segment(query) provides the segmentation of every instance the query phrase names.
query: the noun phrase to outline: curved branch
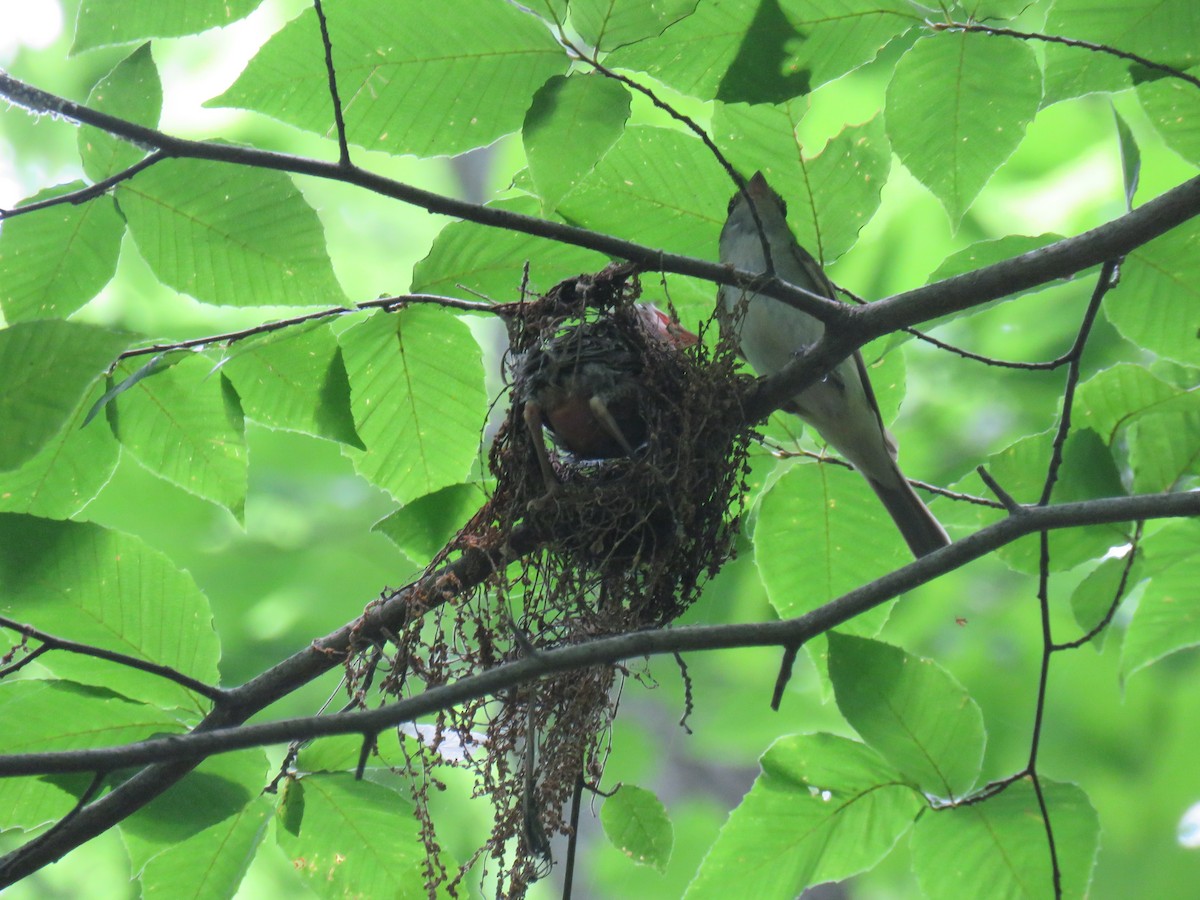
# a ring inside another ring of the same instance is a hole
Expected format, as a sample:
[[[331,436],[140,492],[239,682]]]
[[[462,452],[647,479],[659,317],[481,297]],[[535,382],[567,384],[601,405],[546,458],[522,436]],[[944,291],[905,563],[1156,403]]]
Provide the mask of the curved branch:
[[[772,646],[795,647],[945,573],[958,568],[1024,536],[1047,530],[1157,518],[1200,516],[1200,492],[1101,499],[1042,507],[1020,507],[1017,513],[842,596],[810,612],[791,619],[760,623],[681,627],[629,633],[537,653],[377,709],[208,730],[184,736],[150,740],[120,747],[0,756],[0,776],[32,775],[109,769],[172,760],[194,760],[212,754],[265,745],[342,734],[374,734],[416,718],[554,674],[646,656],[692,651]]]
[[[759,383],[747,398],[746,411],[752,421],[778,408],[860,346],[879,337],[942,316],[965,310],[1042,284],[1069,277],[1084,270],[1121,257],[1200,214],[1200,175],[1154,198],[1133,211],[1089,231],[982,268],[860,306],[845,306],[844,321],[830,324],[820,340],[781,371]]]
[[[48,112],[102,129],[144,147],[177,157],[201,159],[285,171],[346,183],[441,214],[590,249],[634,262],[648,270],[670,272],[735,286],[754,285],[755,291],[791,304],[850,336],[842,356],[878,336],[1075,274],[1087,268],[1124,255],[1200,213],[1200,176],[1173,188],[1135,210],[1083,234],[980,269],[860,307],[851,307],[775,279],[711,262],[664,251],[586,229],[446,197],[351,166],[251,148],[178,138],[98,111],[47,92],[0,72],[0,95],[34,112]]]
[[[469,547],[458,560],[371,605],[360,618],[327,635],[248,682],[224,693],[223,701],[198,724],[191,734],[211,732],[239,725],[249,717],[340,664],[355,649],[400,629],[410,616],[422,613],[477,585],[509,561],[533,551],[540,539],[530,531],[517,529],[507,546],[492,551]],[[15,883],[112,827],[157,797],[189,773],[201,760],[190,753],[148,766],[103,797],[83,807],[45,833],[0,859],[0,890]]]
[[[15,670],[38,655],[55,650],[96,658],[161,677],[174,682],[218,704],[224,701],[226,694],[221,688],[209,685],[170,667],[154,663],[126,654],[59,637],[0,615],[0,626],[41,642],[40,646],[23,659],[1,672],[0,676]]]

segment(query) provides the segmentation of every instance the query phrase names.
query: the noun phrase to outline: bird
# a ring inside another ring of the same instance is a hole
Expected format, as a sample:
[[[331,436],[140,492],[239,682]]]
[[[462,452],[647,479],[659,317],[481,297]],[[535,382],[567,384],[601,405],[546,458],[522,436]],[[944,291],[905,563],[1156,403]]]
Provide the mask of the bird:
[[[544,427],[556,445],[578,461],[633,457],[648,435],[639,400],[643,362],[639,347],[626,329],[637,328],[646,339],[658,341],[680,350],[696,342],[698,338],[653,304],[634,304],[632,320],[621,323],[610,316],[570,326],[523,356],[516,365],[516,381],[526,427],[529,431],[547,489],[553,494],[558,484],[542,436]]]
[[[897,464],[897,445],[885,426],[860,353],[856,350],[818,381],[797,394],[786,409],[797,414],[864,476],[890,515],[915,557],[919,558],[950,544],[949,536],[908,482]],[[719,262],[744,271],[763,273],[832,300],[837,300],[835,289],[816,259],[801,247],[786,223],[786,204],[759,171],[732,196],[719,242]],[[825,325],[817,318],[783,302],[748,289],[722,285],[718,293],[720,317],[735,332],[740,353],[761,377],[776,374],[822,337]],[[769,249],[769,263],[763,251],[764,235]]]

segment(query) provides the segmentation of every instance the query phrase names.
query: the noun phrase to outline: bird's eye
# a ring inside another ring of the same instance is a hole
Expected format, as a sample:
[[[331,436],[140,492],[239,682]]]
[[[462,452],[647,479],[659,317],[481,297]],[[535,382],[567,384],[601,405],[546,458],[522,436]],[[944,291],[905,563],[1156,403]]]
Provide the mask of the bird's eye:
[[[727,216],[732,214],[735,206],[742,196],[741,192],[739,191],[732,196],[727,206]]]

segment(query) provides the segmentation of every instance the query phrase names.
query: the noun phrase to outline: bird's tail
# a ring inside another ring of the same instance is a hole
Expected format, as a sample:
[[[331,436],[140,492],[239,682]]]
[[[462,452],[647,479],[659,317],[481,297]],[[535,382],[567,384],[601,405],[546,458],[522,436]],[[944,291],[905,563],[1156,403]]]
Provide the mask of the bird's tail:
[[[871,478],[867,480],[889,513],[915,557],[919,558],[950,544],[950,538],[944,529],[907,481],[900,475],[890,486]]]

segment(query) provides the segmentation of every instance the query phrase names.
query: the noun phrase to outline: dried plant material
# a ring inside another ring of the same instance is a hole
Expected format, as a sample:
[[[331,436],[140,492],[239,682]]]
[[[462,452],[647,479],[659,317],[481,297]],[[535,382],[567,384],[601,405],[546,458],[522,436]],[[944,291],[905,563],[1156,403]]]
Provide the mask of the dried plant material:
[[[537,547],[494,573],[481,587],[446,606],[429,598],[430,615],[417,615],[396,639],[397,653],[383,662],[382,690],[405,697],[537,652],[593,639],[668,625],[695,601],[703,585],[731,555],[742,508],[749,431],[742,426],[734,352],[724,343],[711,352],[654,311],[634,304],[640,292],[633,266],[621,265],[560,283],[543,298],[507,307],[511,347],[505,364],[512,404],[491,448],[488,462],[496,481],[493,496],[437,562],[466,547],[499,550],[518,542]],[[427,881],[431,895],[444,884],[455,894],[463,878],[479,861],[496,897],[518,897],[550,868],[550,837],[569,832],[567,806],[578,779],[597,784],[602,777],[621,668],[602,666],[559,675],[445,712],[402,741],[428,853]],[[451,765],[473,772],[476,795],[489,797],[495,809],[495,824],[485,845],[452,874],[444,862],[429,805],[429,788],[439,786],[438,770]],[[472,753],[450,752],[471,734]],[[361,685],[367,677],[358,670],[351,681]],[[548,444],[542,426],[553,428]]]

